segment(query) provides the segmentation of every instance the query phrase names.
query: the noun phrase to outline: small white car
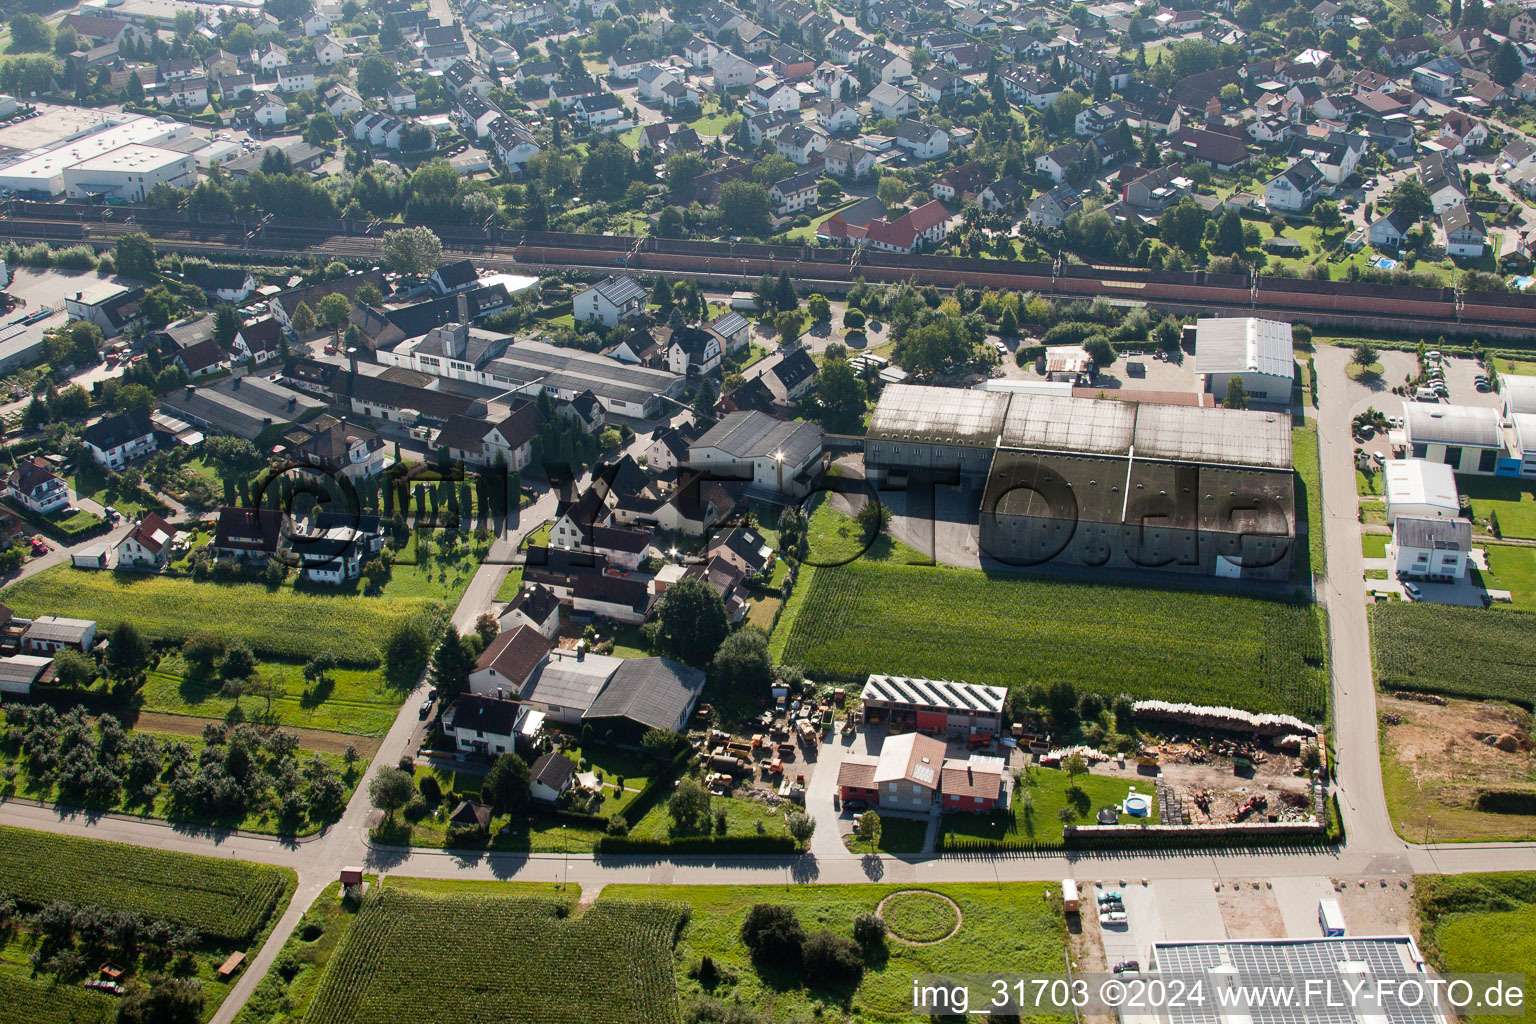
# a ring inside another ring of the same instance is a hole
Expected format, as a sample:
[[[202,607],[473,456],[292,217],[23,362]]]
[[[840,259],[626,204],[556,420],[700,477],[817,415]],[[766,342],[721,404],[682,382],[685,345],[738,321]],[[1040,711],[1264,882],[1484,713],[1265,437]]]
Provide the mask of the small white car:
[[[1422,597],[1422,592],[1418,585],[1412,582],[1404,582],[1402,586],[1405,594],[1410,600],[1420,600]]]

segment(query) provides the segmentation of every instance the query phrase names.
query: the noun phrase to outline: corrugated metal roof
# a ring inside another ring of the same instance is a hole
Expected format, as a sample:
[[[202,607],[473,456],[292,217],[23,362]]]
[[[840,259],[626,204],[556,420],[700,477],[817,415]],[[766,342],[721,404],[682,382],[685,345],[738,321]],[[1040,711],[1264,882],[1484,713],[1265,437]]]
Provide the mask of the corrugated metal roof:
[[[996,444],[1008,407],[1007,394],[937,387],[899,384],[886,386],[872,416],[867,436],[871,439],[991,447]]]
[[[1394,523],[1394,539],[1398,545],[1406,547],[1452,551],[1469,551],[1471,547],[1471,525],[1466,519],[1433,519],[1398,516]]]
[[[934,680],[872,674],[868,678],[861,695],[862,700],[874,699],[890,703],[910,704],[961,711],[977,711],[995,714],[1000,713],[1007,695],[1007,688],[942,680]]]
[[[1006,447],[1109,454],[1125,454],[1133,442],[1137,409],[1131,404],[1109,401],[1080,400],[1071,397],[1039,394],[1017,394],[1013,398],[1006,416],[1002,432],[1002,445]]]
[[[1288,323],[1254,318],[1205,318],[1197,321],[1196,370],[1200,374],[1231,372],[1256,372],[1291,379],[1294,367],[1292,326]]]
[[[1406,433],[1409,444],[1443,444],[1464,447],[1503,448],[1503,436],[1499,414],[1495,409],[1483,407],[1408,402],[1406,406]]]
[[[1506,410],[1511,413],[1536,413],[1536,376],[1508,374],[1499,374],[1500,393],[1503,398]]]
[[[1288,469],[1292,467],[1292,442],[1289,415],[1245,410],[1214,409],[1138,403],[1134,439],[1137,457],[1217,464]]]

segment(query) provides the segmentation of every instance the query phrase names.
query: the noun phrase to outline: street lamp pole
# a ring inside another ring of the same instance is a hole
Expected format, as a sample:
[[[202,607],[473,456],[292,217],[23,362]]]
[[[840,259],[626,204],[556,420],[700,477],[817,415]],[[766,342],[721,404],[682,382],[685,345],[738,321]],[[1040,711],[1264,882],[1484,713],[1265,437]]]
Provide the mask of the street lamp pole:
[[[567,827],[563,822],[561,826],[563,855],[563,878],[561,886],[563,892],[568,886],[568,838]]]

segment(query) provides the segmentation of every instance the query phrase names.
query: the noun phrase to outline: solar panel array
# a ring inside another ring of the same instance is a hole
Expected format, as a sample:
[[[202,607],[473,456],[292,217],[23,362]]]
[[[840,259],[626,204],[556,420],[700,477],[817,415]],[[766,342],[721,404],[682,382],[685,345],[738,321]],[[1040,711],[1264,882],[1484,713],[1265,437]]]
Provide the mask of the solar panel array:
[[[1362,962],[1372,977],[1418,975],[1406,938],[1341,938],[1284,942],[1156,944],[1153,951],[1157,972],[1162,975],[1207,976],[1210,969],[1230,964],[1244,984],[1265,977],[1279,978],[1290,975],[1325,978],[1343,978],[1340,962]],[[1255,1007],[1247,1014],[1255,1024],[1356,1024],[1358,1014],[1349,1007],[1310,1006],[1306,1008]],[[1439,1018],[1431,1006],[1404,1006],[1389,993],[1379,1009],[1388,1024],[1437,1024]],[[1169,1024],[1221,1024],[1221,1011],[1208,1002],[1205,1006],[1169,1011]]]
[[[972,712],[996,714],[1001,712],[1007,691],[1003,688],[958,682],[878,675],[870,675],[861,697],[866,701],[872,699],[895,703],[910,704]]]

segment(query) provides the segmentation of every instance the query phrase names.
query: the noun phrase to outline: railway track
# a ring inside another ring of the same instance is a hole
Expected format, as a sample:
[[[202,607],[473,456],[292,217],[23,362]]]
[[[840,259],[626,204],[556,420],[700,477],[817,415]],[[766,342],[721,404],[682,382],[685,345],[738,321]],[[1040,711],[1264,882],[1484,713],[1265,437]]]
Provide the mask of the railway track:
[[[1244,314],[1305,321],[1315,326],[1403,333],[1496,337],[1527,336],[1536,330],[1536,298],[1498,293],[1470,295],[1448,288],[1432,289],[1165,272],[874,253],[863,253],[855,265],[846,252],[811,247],[503,231],[484,239],[473,229],[443,228],[445,258],[470,258],[489,269],[529,273],[568,270],[616,272],[621,269],[700,281],[719,287],[748,287],[760,274],[787,272],[803,287],[840,294],[858,277],[877,283],[915,282],[949,288],[957,284],[1035,292],[1064,301],[1102,297],[1140,303],[1178,314]],[[102,210],[74,209],[94,219],[69,219],[69,206],[27,204],[31,215],[0,217],[0,239],[18,242],[81,242],[107,248],[122,234],[146,230],[163,249],[213,258],[255,259],[328,258],[367,260],[379,258],[384,224],[271,224],[252,230],[242,225],[164,224],[102,218]]]

